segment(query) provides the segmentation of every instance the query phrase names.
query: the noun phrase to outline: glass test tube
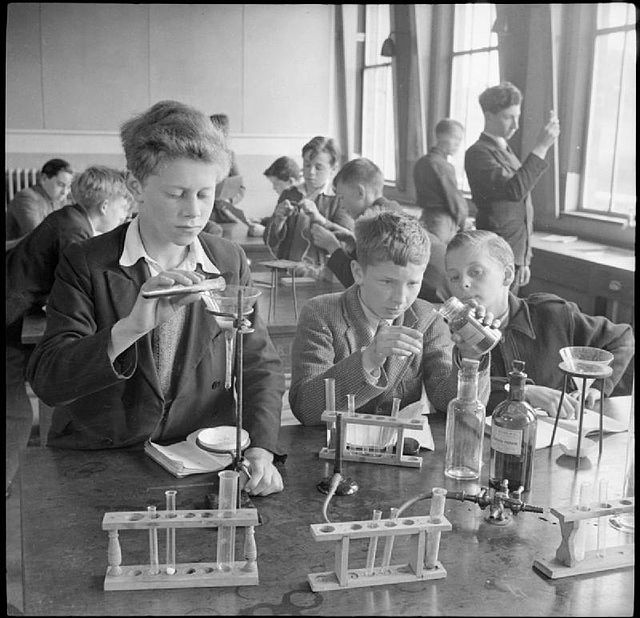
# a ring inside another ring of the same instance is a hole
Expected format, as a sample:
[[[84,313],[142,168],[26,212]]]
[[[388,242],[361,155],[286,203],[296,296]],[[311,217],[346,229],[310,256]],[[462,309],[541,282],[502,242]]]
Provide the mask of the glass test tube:
[[[382,566],[383,570],[388,570],[390,563],[391,557],[395,536],[391,535],[386,538],[385,544],[383,552]],[[394,507],[391,507],[389,517],[391,520],[395,521],[398,508]]]
[[[431,503],[429,515],[432,523],[440,523],[444,514],[444,510],[447,491],[445,488],[434,487],[432,491]],[[437,562],[441,533],[440,531],[432,531],[427,536],[425,566],[428,569],[434,568]]]
[[[606,531],[608,523],[606,516],[598,518],[597,539],[597,557],[604,558],[606,555]],[[599,483],[599,506],[602,508],[607,508],[608,502],[608,479],[601,479]]]
[[[219,510],[226,511],[223,517],[232,515],[236,512],[239,472],[230,470],[223,470],[218,473],[219,479],[219,483],[218,506]],[[235,557],[235,540],[236,526],[218,526],[217,554],[217,562],[219,570],[228,571],[232,569],[232,563]]]
[[[166,572],[168,575],[172,575],[176,573],[175,545],[175,535],[176,529],[172,527],[167,527],[166,532]],[[167,517],[176,517],[176,490],[165,490]]]
[[[347,412],[348,416],[355,416],[355,394],[348,394],[347,397]]]
[[[160,573],[159,566],[158,547],[157,528],[153,527],[149,527],[149,540],[150,562],[150,574],[154,575]],[[149,518],[153,520],[156,518],[156,505],[149,505],[147,508]]]
[[[335,412],[335,378],[324,378],[325,386],[325,410],[328,411]],[[327,423],[327,437],[326,435],[327,442],[326,447],[330,448],[334,447],[334,439],[335,423]]]
[[[578,522],[575,538],[575,557],[576,561],[584,560],[586,544],[586,528],[584,520]],[[581,511],[586,511],[590,510],[591,492],[592,488],[590,482],[583,482],[580,486],[579,500],[577,509]]]
[[[357,441],[351,448],[349,445],[349,433],[353,436],[358,434],[354,434],[353,426],[349,432],[349,427],[346,423],[345,425],[344,430],[344,435],[343,439],[346,446],[345,447],[346,450],[351,451],[356,455],[358,451]],[[355,394],[347,394],[347,411],[346,416],[351,417],[355,416]]]
[[[369,575],[373,575],[374,565],[377,548],[378,536],[372,536],[370,538],[367,556],[366,561],[366,567],[365,574],[371,576]],[[382,511],[380,510],[374,509],[372,519],[375,522],[381,520]]]

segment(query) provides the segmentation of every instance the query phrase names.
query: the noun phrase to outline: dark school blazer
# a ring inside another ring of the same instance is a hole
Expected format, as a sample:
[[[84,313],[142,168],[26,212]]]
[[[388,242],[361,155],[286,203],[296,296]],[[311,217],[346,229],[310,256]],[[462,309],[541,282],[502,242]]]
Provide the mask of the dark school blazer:
[[[47,404],[55,407],[48,442],[49,446],[84,449],[112,448],[139,445],[149,438],[162,442],[179,441],[198,428],[235,423],[235,403],[233,393],[224,389],[225,359],[225,339],[213,315],[207,314],[201,301],[193,303],[187,324],[188,334],[185,347],[179,355],[180,378],[169,401],[162,396],[152,352],[152,332],[146,334],[111,363],[106,352],[112,326],[131,311],[141,286],[150,274],[143,258],[131,267],[121,267],[118,262],[123,249],[127,223],[110,232],[68,248],[61,259],[48,303],[46,332],[31,357],[27,373],[34,392]],[[256,308],[251,318],[256,332],[244,336],[243,426],[250,434],[252,446],[262,447],[275,453],[279,430],[282,399],[285,387],[280,360]],[[205,252],[223,275],[228,284],[250,285],[250,272],[244,250],[233,242],[201,232],[199,237]]]

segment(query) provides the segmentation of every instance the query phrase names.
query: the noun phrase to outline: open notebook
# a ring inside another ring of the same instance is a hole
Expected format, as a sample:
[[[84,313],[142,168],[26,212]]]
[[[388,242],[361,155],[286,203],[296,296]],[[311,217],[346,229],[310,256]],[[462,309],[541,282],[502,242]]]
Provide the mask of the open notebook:
[[[555,418],[549,416],[543,409],[535,409],[537,416],[536,450],[550,446]],[[579,419],[559,419],[554,444],[574,438],[578,435]],[[582,436],[598,435],[600,426],[600,414],[592,410],[585,408],[583,418]],[[628,428],[624,424],[609,417],[603,415],[603,434],[625,432]],[[485,420],[485,433],[490,433],[492,417],[488,415]]]
[[[185,440],[169,445],[163,446],[147,440],[144,447],[145,453],[176,477],[181,478],[188,475],[218,471],[224,469],[232,463],[232,456],[225,454],[215,454],[199,448],[196,443],[196,436],[202,430],[197,430],[189,435]]]
[[[397,432],[392,428],[373,425],[363,425],[348,423],[346,427],[345,443],[347,447],[374,449],[384,449],[389,446],[395,445],[397,438]],[[434,443],[427,416],[429,408],[427,399],[423,398],[419,401],[410,404],[399,410],[397,418],[408,419],[420,417],[426,421],[423,429],[405,429],[404,438],[412,438],[418,441],[420,448],[434,450]]]

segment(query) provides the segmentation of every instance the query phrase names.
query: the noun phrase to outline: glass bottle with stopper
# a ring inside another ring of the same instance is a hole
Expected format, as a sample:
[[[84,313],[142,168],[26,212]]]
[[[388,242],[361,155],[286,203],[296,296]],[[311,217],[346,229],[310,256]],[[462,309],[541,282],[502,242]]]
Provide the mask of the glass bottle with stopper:
[[[471,479],[476,479],[480,477],[482,462],[484,425],[486,408],[477,397],[479,360],[463,358],[458,376],[458,390],[457,397],[449,402],[447,412],[445,443],[445,475],[451,478],[464,480]]]
[[[537,417],[531,405],[524,400],[525,386],[527,375],[524,371],[525,363],[519,360],[514,360],[509,375],[509,397],[497,405],[492,414],[490,461],[490,485],[496,488],[500,487],[503,480],[507,479],[509,489],[516,492],[521,485],[526,492],[530,489],[533,469],[537,427]]]
[[[477,319],[471,315],[471,307],[455,297],[450,297],[438,310],[449,325],[451,331],[460,334],[467,344],[472,346],[474,351],[479,354],[484,354],[493,348],[500,340],[501,336],[501,332],[488,326],[484,325]]]

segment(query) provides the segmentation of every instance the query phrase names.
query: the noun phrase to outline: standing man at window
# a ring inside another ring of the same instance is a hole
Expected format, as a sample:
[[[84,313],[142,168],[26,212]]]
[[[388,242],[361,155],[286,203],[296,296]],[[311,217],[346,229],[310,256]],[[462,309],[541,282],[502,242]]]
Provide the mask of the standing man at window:
[[[6,217],[6,241],[18,239],[34,229],[51,213],[64,205],[73,179],[73,172],[69,163],[61,159],[52,159],[45,163],[40,173],[36,184],[18,192],[7,208]]]
[[[439,121],[435,127],[436,144],[429,149],[428,153],[416,161],[413,173],[416,190],[417,204],[422,210],[421,219],[429,231],[435,235],[445,244],[456,234],[458,230],[463,229],[468,215],[468,203],[458,187],[455,169],[447,158],[458,151],[464,135],[464,127],[459,121],[446,118]]]
[[[554,111],[550,111],[548,120],[541,130],[534,148],[522,164],[507,143],[519,127],[522,97],[520,90],[508,81],[486,89],[478,98],[485,118],[484,129],[479,138],[465,153],[465,169],[474,202],[477,208],[476,227],[494,232],[503,237],[513,249],[516,267],[515,277],[511,290],[517,295],[519,288],[528,284],[530,277],[531,246],[530,239],[532,233],[533,209],[530,193],[548,166],[545,159],[548,150],[556,140],[560,132],[558,119]]]

